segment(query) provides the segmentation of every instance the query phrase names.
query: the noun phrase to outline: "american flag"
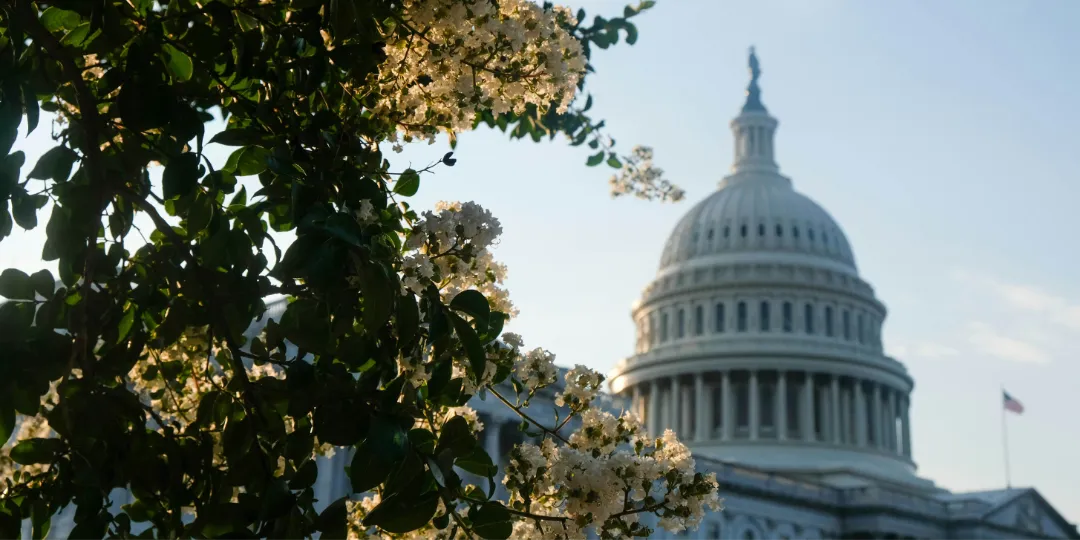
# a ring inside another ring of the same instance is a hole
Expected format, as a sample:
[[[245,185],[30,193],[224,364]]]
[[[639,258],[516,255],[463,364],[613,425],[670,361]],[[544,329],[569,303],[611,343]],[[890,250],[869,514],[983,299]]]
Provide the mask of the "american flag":
[[[1024,408],[1022,404],[1017,400],[1011,396],[1006,392],[1003,391],[1003,401],[1004,409],[1013,412],[1017,414],[1021,414],[1024,412]]]

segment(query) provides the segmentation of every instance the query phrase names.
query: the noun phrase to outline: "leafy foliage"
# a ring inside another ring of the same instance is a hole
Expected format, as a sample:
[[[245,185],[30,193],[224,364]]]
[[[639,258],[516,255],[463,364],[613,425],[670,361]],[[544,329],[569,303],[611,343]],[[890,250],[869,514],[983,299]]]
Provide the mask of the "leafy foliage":
[[[404,23],[402,2],[327,0],[14,0],[0,5],[0,242],[18,225],[26,230],[47,223],[41,259],[56,262],[60,276],[7,269],[0,276],[0,415],[0,441],[35,424],[52,436],[20,439],[8,449],[13,474],[0,480],[0,537],[17,536],[21,520],[31,519],[36,537],[47,535],[50,516],[69,504],[77,505],[75,536],[160,537],[343,537],[345,501],[315,512],[316,455],[327,445],[357,449],[349,477],[355,491],[378,489],[381,499],[364,523],[395,534],[434,524],[497,539],[510,536],[510,512],[502,504],[464,489],[457,468],[492,479],[497,471],[461,415],[437,422],[431,408],[463,405],[486,372],[487,351],[499,336],[504,318],[479,291],[465,290],[447,302],[435,286],[417,292],[403,287],[402,242],[419,217],[399,198],[415,196],[428,169],[395,171],[380,145],[403,129],[391,115],[375,114],[387,41],[421,34]],[[498,127],[516,138],[564,135],[597,151],[587,162],[621,167],[601,122],[590,118],[591,96],[561,112],[536,106],[495,114],[484,103],[475,123]],[[565,25],[585,53],[638,39],[632,19],[652,4],[648,1],[618,17]],[[25,173],[25,155],[10,151],[20,131],[40,129],[41,110],[57,119],[56,144]],[[400,373],[397,360],[429,353],[436,374],[418,389]],[[289,296],[287,311],[257,339],[244,332],[265,316],[268,297]],[[108,493],[117,487],[131,490],[136,500],[116,515],[108,511]],[[212,164],[205,151],[212,144],[235,148],[224,164]],[[291,233],[296,240],[282,253],[269,231]],[[225,129],[206,139],[215,115],[226,119]],[[453,358],[467,358],[468,372],[452,374]],[[178,396],[190,384],[201,385],[190,403]],[[149,218],[154,227],[145,238],[135,219]],[[453,166],[456,160],[449,152],[435,166]],[[501,369],[488,384],[506,380],[510,369]],[[159,183],[149,173],[162,165]]]

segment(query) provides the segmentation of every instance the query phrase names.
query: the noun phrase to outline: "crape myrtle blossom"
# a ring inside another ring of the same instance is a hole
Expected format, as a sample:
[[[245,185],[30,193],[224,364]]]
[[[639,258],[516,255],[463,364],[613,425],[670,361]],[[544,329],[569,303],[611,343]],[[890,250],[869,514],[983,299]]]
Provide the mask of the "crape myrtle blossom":
[[[394,121],[405,140],[426,139],[433,142],[435,134],[441,131],[452,133],[471,130],[480,111],[523,113],[528,105],[546,111],[553,103],[559,112],[565,112],[587,67],[581,44],[565,27],[577,24],[570,11],[564,8],[545,8],[529,0],[404,0],[401,17],[387,25],[384,51],[387,56],[380,66],[375,83],[381,97],[373,112]],[[389,139],[397,143],[398,134],[394,132]]]
[[[680,201],[686,193],[663,178],[663,170],[653,165],[653,148],[642,146],[635,146],[632,151],[631,155],[622,157],[624,162],[621,169],[609,179],[609,183],[612,196],[632,195],[638,198],[648,200],[657,199],[673,201]]]

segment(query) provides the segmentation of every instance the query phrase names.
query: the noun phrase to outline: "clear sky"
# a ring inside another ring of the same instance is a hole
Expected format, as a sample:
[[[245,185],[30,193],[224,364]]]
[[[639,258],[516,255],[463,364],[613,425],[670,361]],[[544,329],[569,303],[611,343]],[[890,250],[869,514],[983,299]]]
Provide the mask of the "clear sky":
[[[777,160],[796,188],[824,206],[847,232],[861,272],[890,310],[883,334],[887,351],[906,364],[916,382],[912,407],[914,456],[921,474],[954,491],[1004,487],[1001,385],[1026,405],[1026,414],[1008,418],[1013,485],[1035,487],[1071,521],[1080,521],[1080,419],[1080,345],[1080,299],[1077,201],[1080,197],[1080,73],[1078,69],[1080,4],[1072,0],[1009,1],[999,0],[879,2],[810,0],[738,2],[667,0],[639,19],[640,42],[595,53],[598,74],[590,80],[597,111],[625,150],[638,143],[654,146],[657,164],[688,193],[685,203],[665,204],[608,198],[605,168],[586,169],[587,149],[572,149],[564,143],[510,143],[498,132],[467,133],[458,144],[458,166],[424,177],[415,205],[424,209],[440,199],[476,200],[501,219],[505,233],[495,255],[510,268],[509,288],[522,315],[510,325],[531,346],[546,346],[566,365],[580,363],[606,371],[634,349],[629,307],[656,272],[662,245],[680,216],[714,189],[730,166],[732,141],[727,125],[741,105],[747,76],[746,47],[757,45],[764,103],[781,122],[776,141]],[[37,268],[42,228],[0,243],[0,267]],[[409,147],[394,163],[425,165],[445,153],[445,145]],[[32,138],[19,142],[32,164],[48,145],[46,122]],[[622,1],[585,1],[589,13],[621,13]]]

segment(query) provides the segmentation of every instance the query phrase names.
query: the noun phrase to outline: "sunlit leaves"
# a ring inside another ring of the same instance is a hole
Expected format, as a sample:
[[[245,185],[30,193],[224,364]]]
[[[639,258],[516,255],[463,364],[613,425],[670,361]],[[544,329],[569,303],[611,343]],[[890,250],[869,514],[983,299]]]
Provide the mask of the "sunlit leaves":
[[[191,57],[170,44],[166,43],[162,48],[166,58],[166,65],[169,71],[177,80],[182,82],[188,80],[192,77],[193,67],[193,63]]]

